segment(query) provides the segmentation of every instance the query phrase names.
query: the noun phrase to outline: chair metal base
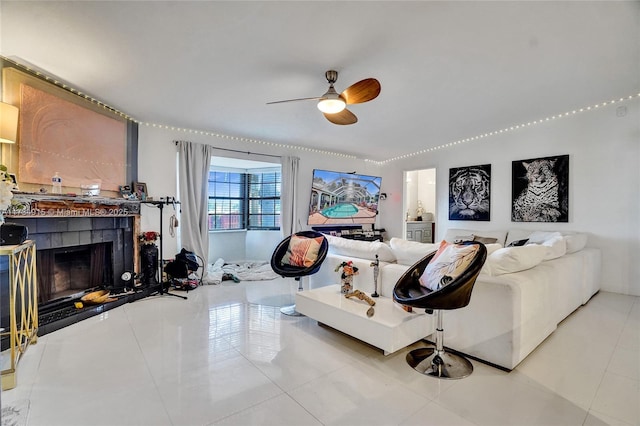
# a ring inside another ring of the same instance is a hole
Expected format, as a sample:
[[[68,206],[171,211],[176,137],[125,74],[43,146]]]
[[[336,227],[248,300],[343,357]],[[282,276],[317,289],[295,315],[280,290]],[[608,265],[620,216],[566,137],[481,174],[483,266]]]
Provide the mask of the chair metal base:
[[[283,314],[290,316],[304,316],[304,315],[296,311],[296,306],[295,304],[289,306],[281,307],[280,312]]]
[[[434,346],[430,348],[422,348],[413,350],[407,354],[406,359],[407,363],[418,372],[425,375],[442,379],[460,379],[469,376],[473,371],[473,365],[465,358],[459,355],[442,351],[438,352]]]

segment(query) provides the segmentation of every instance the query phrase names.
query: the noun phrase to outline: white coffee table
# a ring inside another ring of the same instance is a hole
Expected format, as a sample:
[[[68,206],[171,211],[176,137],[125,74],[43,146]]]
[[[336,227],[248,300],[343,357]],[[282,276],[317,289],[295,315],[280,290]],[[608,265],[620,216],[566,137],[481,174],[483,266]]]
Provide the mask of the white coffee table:
[[[415,310],[411,313],[407,312],[390,298],[386,297],[375,298],[374,315],[368,318],[366,313],[370,306],[367,302],[354,297],[347,299],[340,291],[340,285],[330,285],[324,287],[298,292],[296,296],[296,310],[306,316],[383,350],[385,356],[392,353],[426,337],[435,331],[435,323],[433,315],[424,314],[424,310]]]

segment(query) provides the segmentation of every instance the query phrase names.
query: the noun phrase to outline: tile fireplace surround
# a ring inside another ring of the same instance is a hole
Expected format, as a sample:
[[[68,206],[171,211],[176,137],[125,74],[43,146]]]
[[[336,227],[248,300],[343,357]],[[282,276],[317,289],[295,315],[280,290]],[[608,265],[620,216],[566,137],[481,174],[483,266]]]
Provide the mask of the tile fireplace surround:
[[[137,201],[96,197],[50,196],[29,194],[15,194],[13,207],[6,213],[6,221],[25,225],[28,229],[28,239],[35,241],[37,251],[70,248],[99,243],[110,243],[113,275],[113,283],[104,283],[107,287],[120,285],[120,276],[125,271],[134,271],[137,267],[137,242],[135,237],[138,232],[140,205]],[[76,314],[53,321],[47,320],[41,322],[38,335],[43,335],[121,304],[127,301],[120,299],[111,306],[107,304],[83,309]],[[41,305],[40,316],[48,310]]]

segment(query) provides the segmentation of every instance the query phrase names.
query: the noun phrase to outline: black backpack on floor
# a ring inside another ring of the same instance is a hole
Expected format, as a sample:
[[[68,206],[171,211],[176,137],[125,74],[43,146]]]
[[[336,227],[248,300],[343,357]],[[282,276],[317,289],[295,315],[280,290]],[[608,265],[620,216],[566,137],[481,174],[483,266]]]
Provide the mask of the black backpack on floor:
[[[197,271],[200,266],[198,262],[198,257],[193,253],[183,248],[180,253],[176,254],[175,259],[167,264],[164,269],[165,272],[173,278],[187,278],[191,272]]]

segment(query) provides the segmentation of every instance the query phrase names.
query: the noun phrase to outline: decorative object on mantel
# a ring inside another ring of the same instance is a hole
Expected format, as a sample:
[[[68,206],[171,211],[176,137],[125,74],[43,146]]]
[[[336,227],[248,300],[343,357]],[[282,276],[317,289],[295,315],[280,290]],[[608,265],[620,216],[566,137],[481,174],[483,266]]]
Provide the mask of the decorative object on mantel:
[[[133,182],[132,185],[133,189],[133,193],[136,195],[137,199],[144,201],[147,200],[148,196],[147,187],[146,183],[138,182]]]
[[[141,283],[145,286],[150,286],[158,284],[157,276],[158,260],[158,248],[155,243],[159,237],[159,233],[154,231],[149,231],[139,234],[138,239],[141,244],[140,248],[141,266]]]
[[[19,192],[14,191],[12,202],[6,212],[7,216],[26,218],[33,217],[71,217],[128,216],[140,214],[140,202],[136,200],[127,200],[119,198],[85,197],[66,195],[56,195]]]
[[[352,261],[349,261],[340,263],[335,269],[335,273],[342,269],[341,278],[341,293],[346,294],[352,291],[353,285],[353,276],[358,274],[358,267],[354,266]]]
[[[13,196],[13,192],[11,190],[15,188],[15,184],[11,176],[7,172],[7,167],[3,165],[0,165],[0,224],[4,223],[4,213],[11,204]]]

